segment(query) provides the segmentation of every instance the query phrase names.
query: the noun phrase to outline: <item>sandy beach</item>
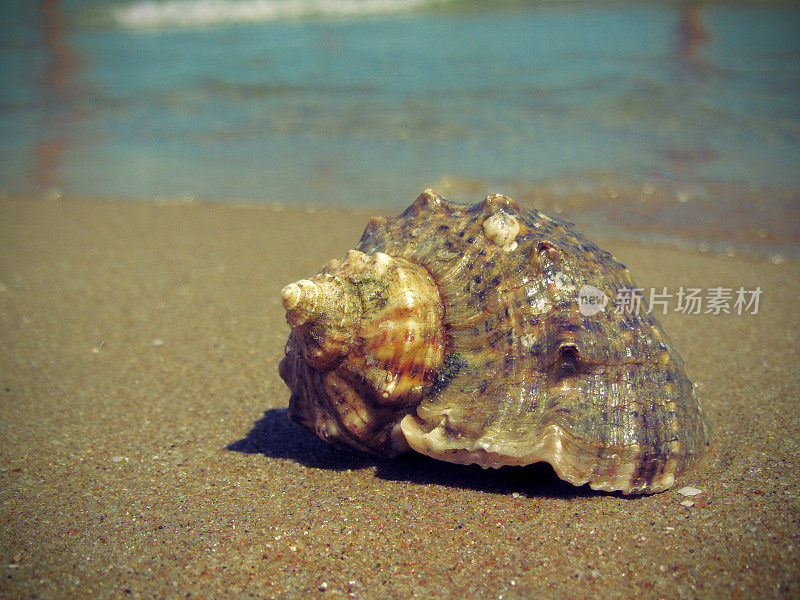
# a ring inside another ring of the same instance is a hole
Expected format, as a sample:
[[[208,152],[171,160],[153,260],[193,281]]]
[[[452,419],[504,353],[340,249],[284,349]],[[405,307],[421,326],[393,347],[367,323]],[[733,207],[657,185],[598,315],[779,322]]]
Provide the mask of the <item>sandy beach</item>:
[[[800,598],[800,370],[798,366],[800,262],[719,256],[613,239],[594,240],[628,265],[640,287],[762,289],[757,314],[682,314],[673,310],[659,318],[682,355],[713,427],[713,445],[705,462],[670,491],[643,498],[601,493],[560,482],[546,465],[487,472],[410,455],[393,461],[342,454],[285,418],[289,394],[277,371],[288,332],[278,294],[283,284],[316,273],[324,263],[354,247],[371,212],[325,209],[305,210],[204,203],[167,203],[6,197],[0,200],[0,594],[4,598],[503,598]],[[687,485],[703,492],[688,498],[677,491]]]

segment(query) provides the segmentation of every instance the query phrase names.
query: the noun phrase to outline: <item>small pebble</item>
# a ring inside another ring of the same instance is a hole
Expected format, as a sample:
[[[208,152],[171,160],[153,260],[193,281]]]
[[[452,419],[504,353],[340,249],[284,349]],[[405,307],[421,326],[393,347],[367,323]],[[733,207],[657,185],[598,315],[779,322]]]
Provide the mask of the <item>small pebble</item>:
[[[702,490],[693,487],[687,486],[678,490],[678,493],[684,496],[695,496],[701,494]]]
[[[773,255],[770,258],[770,262],[773,264],[782,264],[786,261],[786,257],[782,254],[778,253]]]
[[[45,196],[48,200],[57,200],[63,198],[63,192],[59,187],[53,186],[46,191]]]
[[[318,589],[323,592],[327,590],[328,586],[327,582],[322,582],[324,583],[321,583]]]
[[[689,499],[685,499],[687,500],[683,500],[680,504],[683,506],[688,507],[693,507],[695,502]]]

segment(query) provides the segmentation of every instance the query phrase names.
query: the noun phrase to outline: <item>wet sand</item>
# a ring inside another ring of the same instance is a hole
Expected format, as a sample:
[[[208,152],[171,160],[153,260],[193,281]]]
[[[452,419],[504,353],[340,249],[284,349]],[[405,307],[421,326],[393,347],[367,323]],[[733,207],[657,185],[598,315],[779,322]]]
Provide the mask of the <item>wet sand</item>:
[[[282,284],[309,275],[356,244],[369,213],[326,209],[312,212],[228,205],[32,199],[11,197],[0,203],[0,596],[48,598],[250,598],[636,598],[800,597],[799,403],[800,262],[703,255],[697,252],[611,240],[595,240],[628,265],[640,286],[762,288],[758,314],[684,315],[671,311],[661,319],[685,361],[715,431],[712,450],[700,469],[686,476],[674,490],[644,498],[599,493],[560,482],[548,466],[491,471],[445,464],[414,455],[391,461],[341,454],[286,419],[287,390],[276,372],[288,331],[277,296]],[[677,489],[687,485],[703,490],[689,507]]]

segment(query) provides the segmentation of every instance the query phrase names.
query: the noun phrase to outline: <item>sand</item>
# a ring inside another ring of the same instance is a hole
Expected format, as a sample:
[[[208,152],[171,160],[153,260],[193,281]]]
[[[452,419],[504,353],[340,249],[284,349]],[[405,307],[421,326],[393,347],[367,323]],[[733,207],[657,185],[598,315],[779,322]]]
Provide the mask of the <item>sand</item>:
[[[337,452],[285,418],[288,393],[276,370],[288,331],[277,296],[283,284],[314,272],[355,245],[369,213],[335,210],[304,211],[230,205],[8,198],[0,199],[0,595],[4,598],[598,598],[800,598],[799,397],[800,263],[719,256],[613,240],[596,240],[629,266],[640,286],[762,288],[758,314],[686,315],[671,311],[660,319],[685,360],[713,426],[715,443],[705,463],[672,490],[645,498],[599,493],[560,482],[548,466],[491,471],[445,464],[415,455],[388,462]],[[703,491],[689,507],[677,489],[689,485]]]

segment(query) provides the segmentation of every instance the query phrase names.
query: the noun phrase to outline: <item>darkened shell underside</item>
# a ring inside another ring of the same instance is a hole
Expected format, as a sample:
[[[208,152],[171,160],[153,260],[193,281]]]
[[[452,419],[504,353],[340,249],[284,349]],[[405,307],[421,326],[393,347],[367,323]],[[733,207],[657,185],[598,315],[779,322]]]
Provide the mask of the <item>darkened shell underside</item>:
[[[304,359],[303,331],[294,330],[280,372],[292,391],[290,410],[294,419],[336,443],[390,456],[409,447],[442,460],[496,467],[548,461],[562,478],[574,484],[627,493],[650,493],[665,490],[703,454],[708,442],[708,428],[681,359],[653,315],[646,314],[644,299],[639,310],[617,312],[611,306],[587,316],[579,310],[578,294],[583,286],[593,286],[610,298],[635,287],[627,269],[565,222],[532,210],[523,210],[505,196],[495,195],[472,207],[450,204],[428,189],[400,217],[371,219],[357,249],[368,257],[388,255],[403,268],[423,268],[435,285],[439,314],[425,318],[432,332],[426,335],[441,351],[426,353],[426,368],[398,401],[388,402],[363,391],[365,378],[338,371],[359,397],[359,414],[370,416],[359,425],[366,438],[342,424],[346,395],[331,393],[321,381],[338,363],[315,369]],[[432,314],[421,299],[410,301],[417,313]],[[304,334],[317,344],[326,334]],[[400,375],[389,363],[387,380]],[[427,274],[414,275],[427,281]]]

